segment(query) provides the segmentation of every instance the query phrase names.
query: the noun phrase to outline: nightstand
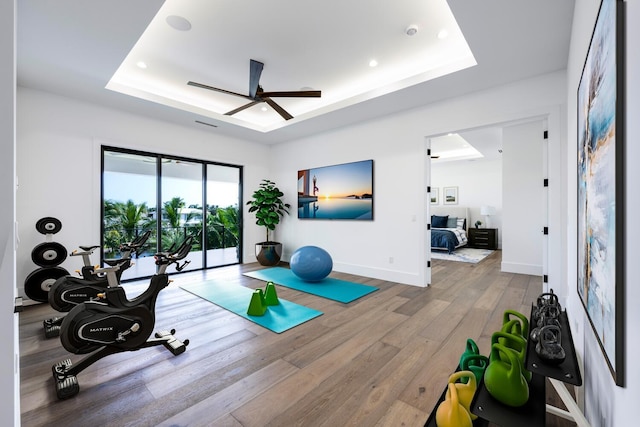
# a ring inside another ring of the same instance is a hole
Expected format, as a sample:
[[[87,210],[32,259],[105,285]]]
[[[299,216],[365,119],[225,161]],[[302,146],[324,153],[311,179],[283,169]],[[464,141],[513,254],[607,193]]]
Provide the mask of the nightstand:
[[[494,228],[469,228],[468,233],[468,246],[474,248],[498,250],[498,229]]]

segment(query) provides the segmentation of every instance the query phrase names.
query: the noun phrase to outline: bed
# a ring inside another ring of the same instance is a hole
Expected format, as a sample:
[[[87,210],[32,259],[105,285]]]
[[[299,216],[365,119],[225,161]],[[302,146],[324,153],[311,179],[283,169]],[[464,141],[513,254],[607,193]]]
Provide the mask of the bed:
[[[431,219],[431,249],[445,251],[452,253],[456,249],[467,245],[468,241],[466,231],[469,224],[468,207],[434,206],[430,207]]]

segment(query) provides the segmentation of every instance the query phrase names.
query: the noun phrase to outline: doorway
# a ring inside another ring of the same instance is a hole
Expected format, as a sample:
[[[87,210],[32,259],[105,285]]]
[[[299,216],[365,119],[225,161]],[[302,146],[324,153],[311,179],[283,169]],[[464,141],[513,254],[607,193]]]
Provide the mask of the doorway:
[[[467,225],[467,240],[470,228],[478,221],[482,222],[481,227],[489,228],[497,237],[497,248],[502,251],[502,271],[543,276],[547,270],[548,254],[546,237],[543,233],[546,222],[548,206],[548,193],[543,183],[547,173],[548,140],[544,138],[547,125],[545,118],[538,117],[520,121],[498,124],[425,137],[426,156],[425,163],[425,186],[432,191],[427,197],[425,234],[427,243],[431,244],[431,211],[437,211],[439,215],[447,211],[447,200],[443,197],[455,190],[455,202],[448,205],[457,212],[466,207],[468,212]],[[427,251],[426,274],[427,284],[431,284],[431,251]],[[462,150],[462,144],[468,144],[472,150]],[[448,147],[447,140],[455,141]]]

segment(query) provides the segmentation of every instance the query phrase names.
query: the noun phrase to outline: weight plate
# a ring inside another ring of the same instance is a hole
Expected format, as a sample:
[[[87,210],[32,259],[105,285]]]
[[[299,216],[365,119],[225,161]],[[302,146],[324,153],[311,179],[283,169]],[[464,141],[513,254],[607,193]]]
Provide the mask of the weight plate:
[[[55,242],[47,242],[37,245],[32,251],[31,256],[34,263],[41,267],[52,267],[60,264],[67,258],[67,251],[65,247],[59,243]]]
[[[45,268],[39,268],[27,276],[24,286],[25,294],[32,300],[40,302],[48,302],[48,296],[49,290],[56,280],[61,277],[69,275],[69,272],[65,269],[61,267],[49,267]]]
[[[36,226],[36,230],[42,234],[54,234],[60,231],[62,227],[61,221],[56,218],[52,217],[44,217],[37,221]]]

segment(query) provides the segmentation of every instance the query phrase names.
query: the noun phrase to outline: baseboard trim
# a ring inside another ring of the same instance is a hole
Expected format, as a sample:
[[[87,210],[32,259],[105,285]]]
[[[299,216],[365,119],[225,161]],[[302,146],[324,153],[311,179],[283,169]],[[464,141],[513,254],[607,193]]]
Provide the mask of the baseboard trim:
[[[501,271],[505,272],[538,276],[543,276],[543,269],[541,265],[535,265],[518,263],[502,262],[501,265]]]

